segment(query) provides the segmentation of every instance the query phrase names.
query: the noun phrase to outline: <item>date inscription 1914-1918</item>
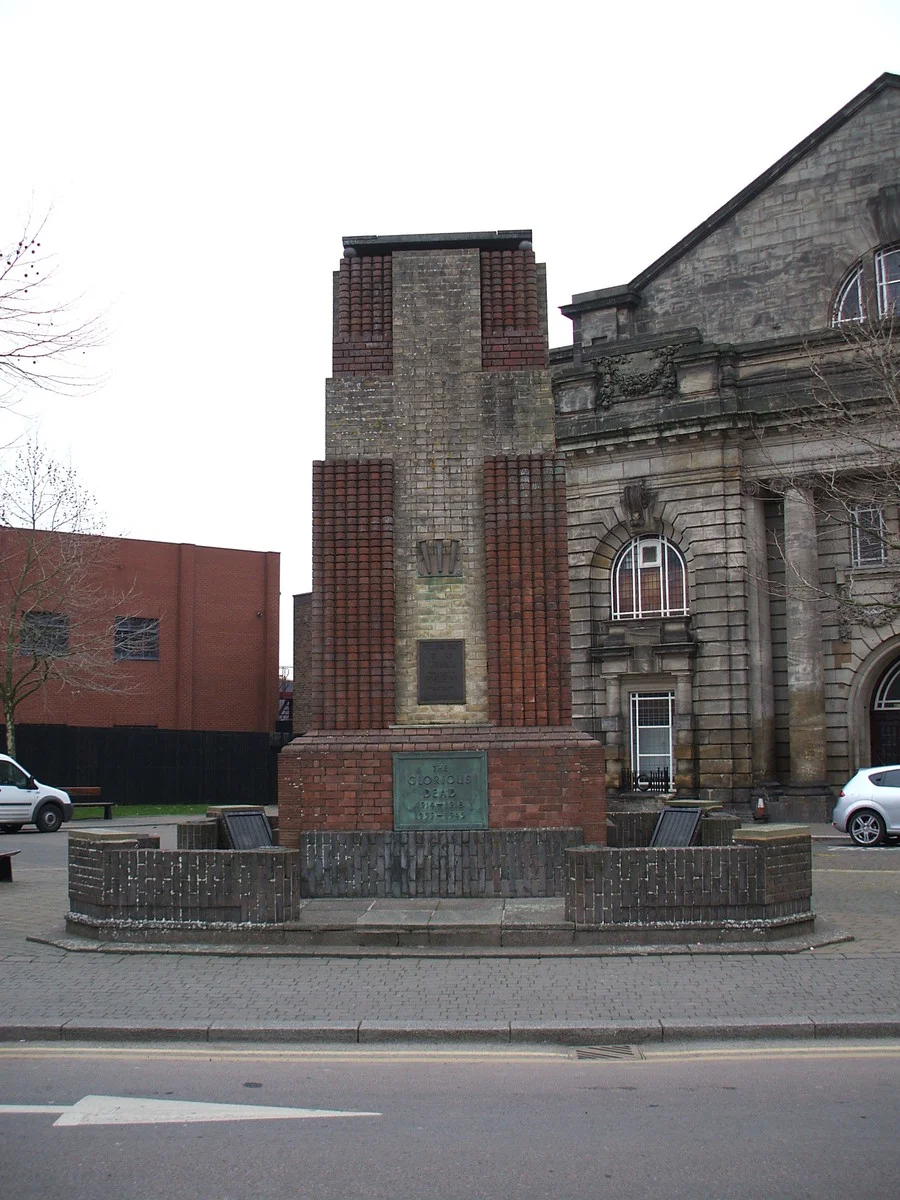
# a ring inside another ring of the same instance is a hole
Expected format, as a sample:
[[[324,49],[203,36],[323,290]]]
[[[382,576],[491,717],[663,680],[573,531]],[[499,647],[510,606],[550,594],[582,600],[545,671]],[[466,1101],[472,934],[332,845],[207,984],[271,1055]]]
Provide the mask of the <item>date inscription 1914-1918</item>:
[[[486,754],[480,753],[450,753],[438,756],[425,754],[394,754],[394,828],[399,829],[462,829],[483,828],[487,827],[487,779]]]

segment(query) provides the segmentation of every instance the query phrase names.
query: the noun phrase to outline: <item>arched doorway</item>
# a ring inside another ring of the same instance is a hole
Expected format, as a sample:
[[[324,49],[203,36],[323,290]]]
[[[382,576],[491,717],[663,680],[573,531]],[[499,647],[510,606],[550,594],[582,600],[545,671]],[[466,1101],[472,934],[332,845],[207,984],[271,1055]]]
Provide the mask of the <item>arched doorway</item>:
[[[882,676],[874,691],[870,715],[871,747],[871,765],[900,764],[900,658],[891,664]]]

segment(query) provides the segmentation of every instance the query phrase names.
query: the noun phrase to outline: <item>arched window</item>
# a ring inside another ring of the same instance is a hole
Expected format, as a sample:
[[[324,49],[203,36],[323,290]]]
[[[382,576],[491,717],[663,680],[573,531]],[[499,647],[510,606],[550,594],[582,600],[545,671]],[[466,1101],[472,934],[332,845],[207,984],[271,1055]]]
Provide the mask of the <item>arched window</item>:
[[[873,702],[873,709],[878,710],[900,710],[900,662],[896,662],[883,677],[877,689]]]
[[[848,273],[837,291],[831,315],[831,322],[834,327],[851,322],[862,322],[868,318],[869,314],[877,311],[879,317],[886,317],[900,308],[900,245],[881,246],[860,260]]]
[[[848,275],[838,292],[834,307],[832,318],[832,324],[836,326],[846,322],[860,322],[865,318],[863,287],[863,267],[859,263]]]
[[[876,284],[879,315],[883,317],[897,310],[900,305],[900,245],[876,251],[875,260]]]
[[[629,543],[618,556],[612,570],[612,619],[627,619],[687,615],[687,584],[685,563],[676,546],[663,536],[641,536]]]

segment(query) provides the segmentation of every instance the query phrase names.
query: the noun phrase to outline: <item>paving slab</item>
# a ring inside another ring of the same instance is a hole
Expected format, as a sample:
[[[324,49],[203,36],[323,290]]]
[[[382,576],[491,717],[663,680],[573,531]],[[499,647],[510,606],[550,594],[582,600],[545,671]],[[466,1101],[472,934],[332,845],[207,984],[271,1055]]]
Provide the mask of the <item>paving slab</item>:
[[[430,931],[445,928],[448,932],[459,927],[472,927],[493,926],[499,932],[504,916],[503,904],[485,900],[483,907],[459,907],[443,905],[435,911],[428,923]]]
[[[362,1037],[416,1041],[461,1039],[596,1045],[679,1038],[695,1043],[702,1040],[848,1037],[900,1037],[900,846],[865,852],[814,831],[814,907],[819,915],[815,941],[742,946],[736,954],[717,946],[580,948],[571,946],[383,946],[315,944],[322,931],[300,925],[285,936],[311,939],[306,945],[209,946],[90,944],[65,935],[62,918],[67,908],[65,869],[51,864],[48,849],[66,834],[34,835],[30,852],[19,855],[15,879],[0,895],[0,1041],[192,1041],[351,1042]],[[505,901],[501,928],[503,939],[546,928],[547,914],[562,909],[560,901]],[[363,915],[374,901],[361,899],[313,904],[351,905]],[[493,925],[455,925],[454,931],[493,932]],[[853,934],[855,942],[839,942],[842,933]]]

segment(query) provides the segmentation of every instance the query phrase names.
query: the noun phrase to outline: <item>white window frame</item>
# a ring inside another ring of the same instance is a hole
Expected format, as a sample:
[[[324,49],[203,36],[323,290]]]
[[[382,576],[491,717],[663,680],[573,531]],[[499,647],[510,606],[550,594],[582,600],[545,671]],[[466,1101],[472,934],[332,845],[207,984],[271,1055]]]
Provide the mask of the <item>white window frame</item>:
[[[898,681],[900,674],[900,661],[897,661],[885,675],[877,689],[873,703],[873,708],[877,711],[890,711],[900,709],[900,698],[889,698],[892,689]]]
[[[630,697],[630,731],[632,771],[635,775],[654,771],[663,768],[668,771],[670,781],[674,776],[674,707],[675,695],[674,691],[660,691],[658,692],[631,692]],[[668,712],[668,744],[666,753],[641,751],[641,729],[661,729],[667,727],[659,724],[640,724],[641,706],[643,702],[667,702]]]
[[[634,539],[622,548],[614,564],[611,577],[611,612],[613,620],[646,619],[688,615],[687,573],[685,560],[677,546],[663,535],[643,535]],[[660,611],[644,612],[641,582],[641,569],[656,567],[659,575],[660,593]],[[670,600],[668,569],[669,553],[674,554],[680,566],[684,601],[682,605],[673,606]],[[633,604],[624,612],[622,607],[620,583],[623,570],[631,575]],[[625,564],[630,552],[631,558],[630,565]],[[655,562],[650,556],[652,552]]]
[[[855,568],[882,565],[886,559],[885,542],[885,519],[883,507],[877,503],[866,501],[850,506],[851,565]],[[866,546],[865,541],[868,534],[872,534],[877,541],[874,545],[871,540]],[[875,519],[870,522],[866,514],[872,514]]]
[[[865,319],[865,309],[863,279],[864,279],[863,267],[860,262],[850,273],[840,288],[834,304],[832,316],[832,326],[838,326],[845,323],[861,322]],[[847,300],[852,294],[859,315],[847,316],[843,315]]]
[[[875,255],[876,292],[879,316],[884,317],[900,308],[900,246],[896,245],[879,249]]]

